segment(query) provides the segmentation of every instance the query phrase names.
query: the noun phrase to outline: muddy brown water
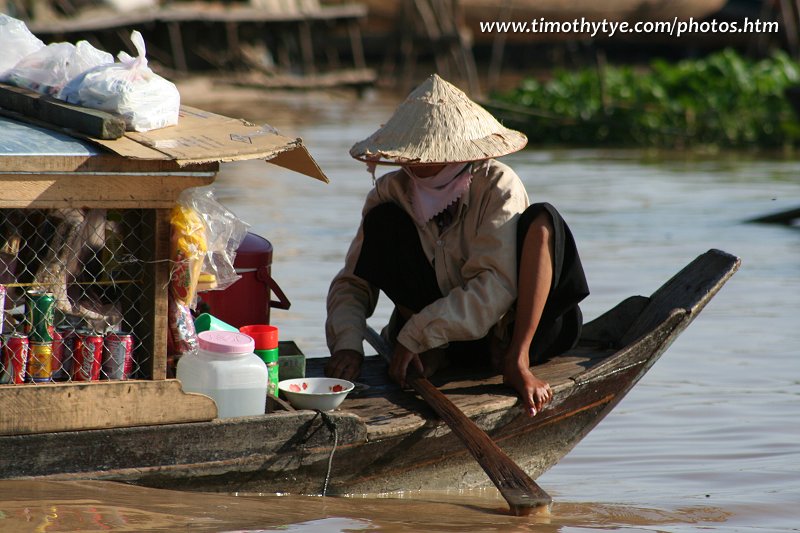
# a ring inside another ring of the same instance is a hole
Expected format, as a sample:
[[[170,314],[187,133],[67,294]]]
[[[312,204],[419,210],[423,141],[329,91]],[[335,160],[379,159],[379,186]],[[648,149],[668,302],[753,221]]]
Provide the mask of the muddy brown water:
[[[561,462],[537,480],[556,499],[549,513],[519,518],[505,515],[505,503],[494,489],[325,498],[294,495],[193,494],[96,482],[0,481],[0,531],[472,531],[779,532],[800,531],[800,260],[800,228],[746,223],[745,219],[800,206],[800,159],[775,157],[739,153],[667,154],[636,150],[570,150],[533,147],[504,159],[523,178],[532,200],[547,200],[560,208],[577,238],[592,292],[582,308],[588,321],[630,294],[649,294],[696,255],[715,247],[742,257],[742,268],[615,410]],[[346,151],[386,119],[399,100],[392,94],[370,93],[360,100],[347,93],[293,93],[218,99],[195,94],[188,102],[260,123],[266,121],[289,136],[301,136],[331,181],[330,185],[257,161],[225,165],[214,187],[218,198],[275,246],[272,273],[293,304],[288,311],[272,310],[272,322],[280,327],[282,338],[295,340],[310,357],[326,354],[323,326],[327,285],[340,266],[372,180],[362,164],[350,159]],[[390,310],[383,302],[370,323],[380,327]]]

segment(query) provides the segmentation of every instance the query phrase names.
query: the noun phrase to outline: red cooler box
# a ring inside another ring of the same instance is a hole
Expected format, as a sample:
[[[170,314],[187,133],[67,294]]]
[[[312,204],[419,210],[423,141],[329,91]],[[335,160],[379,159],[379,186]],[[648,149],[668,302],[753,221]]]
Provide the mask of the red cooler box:
[[[270,324],[270,308],[289,309],[290,303],[280,288],[271,276],[271,268],[273,247],[267,239],[248,232],[237,250],[234,262],[236,273],[242,277],[224,290],[208,291],[199,293],[198,311],[206,312],[235,327],[258,324]],[[270,300],[273,292],[278,299]]]

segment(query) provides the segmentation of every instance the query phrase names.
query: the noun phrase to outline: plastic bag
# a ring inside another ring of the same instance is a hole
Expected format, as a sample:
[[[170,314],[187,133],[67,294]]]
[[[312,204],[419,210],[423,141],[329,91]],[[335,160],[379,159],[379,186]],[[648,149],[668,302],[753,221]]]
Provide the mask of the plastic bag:
[[[206,230],[200,215],[191,207],[179,204],[172,209],[170,216],[171,231],[170,246],[172,265],[168,297],[168,354],[170,358],[167,371],[173,372],[179,357],[197,350],[197,339],[190,308],[195,297],[197,285],[207,249]]]
[[[14,67],[18,62],[26,56],[35,52],[45,46],[43,42],[32,34],[28,29],[24,22],[4,14],[0,13],[0,56],[0,79],[4,78],[7,71]]]
[[[173,372],[179,358],[188,353],[196,351],[198,344],[191,309],[195,307],[198,284],[201,279],[207,278],[203,290],[224,289],[239,279],[233,264],[236,251],[247,233],[248,225],[216,201],[210,188],[193,188],[183,191],[171,213],[171,255],[173,262],[172,273],[170,278],[168,316],[168,372]]]
[[[208,187],[197,187],[184,190],[179,196],[177,202],[171,213],[171,245],[173,265],[170,288],[177,301],[194,308],[196,301],[196,294],[199,281],[205,279],[205,285],[202,290],[221,290],[227,288],[241,277],[236,272],[234,265],[236,251],[246,235],[249,225],[240,219],[215,199],[213,189]]]
[[[201,187],[188,189],[182,192],[178,199],[178,205],[190,208],[199,215],[204,224],[207,249],[204,259],[200,277],[203,281],[203,290],[221,290],[227,288],[241,277],[235,271],[234,262],[237,249],[246,235],[249,226],[215,199],[212,188]]]
[[[173,265],[170,281],[170,290],[176,301],[187,306],[191,304],[195,296],[197,285],[205,258],[208,251],[205,226],[199,214],[189,206],[179,205],[173,208],[170,218],[171,228],[171,257]]]
[[[178,359],[187,354],[196,352],[198,348],[198,342],[192,314],[188,306],[176,301],[171,292],[168,296],[168,319],[167,352],[168,356],[167,365],[167,377],[174,378]]]
[[[235,271],[234,262],[237,249],[246,235],[249,225],[241,220],[233,213],[215,199],[212,188],[192,188],[183,193],[194,208],[200,213],[206,227],[208,242],[208,252],[205,258],[202,273],[214,277],[214,290],[221,290],[227,288],[241,277]]]
[[[33,53],[26,56],[4,75],[4,79],[14,85],[30,89],[40,93],[58,98],[64,87],[73,79],[92,68],[113,63],[113,55],[97,49],[86,41],[80,41],[75,45],[66,42],[54,43],[39,49]]]
[[[122,51],[118,56],[120,62],[95,68],[85,73],[67,85],[60,97],[71,103],[120,114],[124,117],[128,129],[142,132],[177,124],[180,105],[180,96],[176,86],[172,83],[154,73],[147,65],[146,53],[144,40],[138,31],[132,31],[131,40],[139,54],[135,59]]]

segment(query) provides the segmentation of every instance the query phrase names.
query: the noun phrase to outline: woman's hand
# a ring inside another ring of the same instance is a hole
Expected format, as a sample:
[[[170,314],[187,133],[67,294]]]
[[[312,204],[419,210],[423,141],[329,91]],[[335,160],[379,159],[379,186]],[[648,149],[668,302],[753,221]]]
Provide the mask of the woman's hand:
[[[329,377],[347,380],[353,382],[359,377],[362,363],[364,358],[364,355],[354,350],[341,350],[334,353],[328,362],[325,367],[325,375]]]
[[[395,346],[389,369],[389,374],[391,378],[402,386],[406,386],[406,378],[409,365],[413,365],[420,375],[424,375],[424,368],[418,354],[411,351],[398,342]]]

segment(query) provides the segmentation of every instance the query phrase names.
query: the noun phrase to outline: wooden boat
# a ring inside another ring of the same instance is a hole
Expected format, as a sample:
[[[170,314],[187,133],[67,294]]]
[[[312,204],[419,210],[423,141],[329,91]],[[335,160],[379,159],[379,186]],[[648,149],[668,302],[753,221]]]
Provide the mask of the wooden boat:
[[[362,375],[363,391],[347,398],[339,410],[325,414],[311,411],[278,411],[259,416],[197,422],[7,436],[0,437],[0,476],[5,479],[38,478],[53,480],[114,480],[147,486],[187,490],[304,493],[337,494],[486,485],[487,478],[461,444],[422,401],[387,381],[385,365],[379,357],[367,357]],[[555,464],[598,424],[623,398],[705,306],[739,266],[739,259],[722,251],[710,250],[690,263],[649,297],[632,296],[585,326],[579,346],[537,368],[537,374],[550,382],[555,392],[553,401],[534,419],[524,415],[514,394],[501,384],[501,376],[449,375],[436,380],[442,391],[535,478]],[[326,359],[308,359],[306,375],[320,375]]]
[[[748,222],[782,224],[792,226],[797,224],[800,219],[800,207],[799,207],[765,215],[759,216],[748,220]]]

